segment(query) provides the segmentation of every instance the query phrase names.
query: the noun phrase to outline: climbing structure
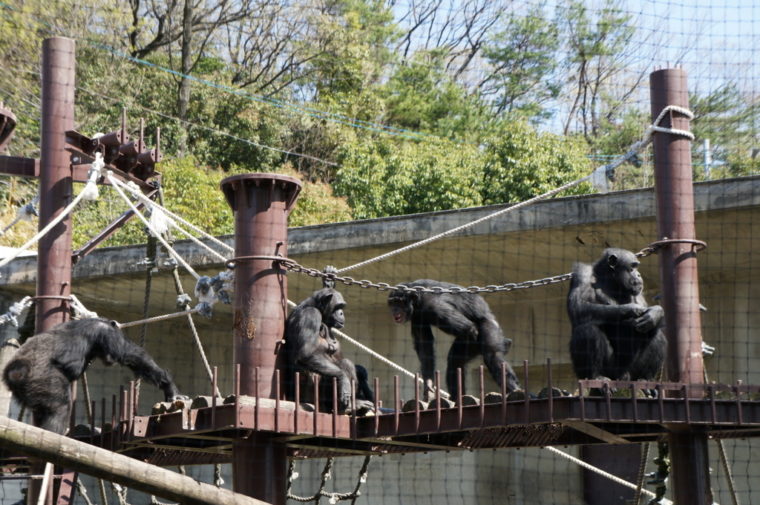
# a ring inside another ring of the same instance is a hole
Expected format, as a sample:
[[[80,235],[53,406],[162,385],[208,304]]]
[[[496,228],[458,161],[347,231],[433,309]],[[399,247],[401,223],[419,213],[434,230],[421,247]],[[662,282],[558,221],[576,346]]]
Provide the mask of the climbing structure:
[[[244,174],[225,179],[221,188],[235,215],[234,289],[232,333],[234,378],[232,395],[219,395],[214,370],[208,395],[186,402],[157,406],[152,415],[138,415],[139,395],[134,383],[111,400],[95,401],[89,429],[71,432],[74,438],[160,466],[232,463],[234,491],[270,503],[285,504],[289,489],[289,459],[506,448],[610,444],[670,440],[675,496],[682,503],[711,504],[706,454],[707,440],[760,436],[760,386],[704,384],[701,360],[701,338],[692,328],[698,328],[698,295],[685,289],[695,284],[697,239],[689,228],[693,206],[687,202],[679,207],[683,214],[670,214],[672,200],[690,194],[691,179],[673,170],[691,170],[688,160],[673,161],[673,152],[688,152],[688,138],[676,131],[688,131],[688,116],[677,110],[668,111],[664,135],[655,135],[655,149],[659,159],[671,159],[657,174],[661,222],[657,247],[662,257],[663,288],[671,340],[667,382],[579,381],[577,394],[569,395],[557,388],[551,361],[546,362],[541,384],[530,375],[527,361],[518,372],[525,391],[543,391],[537,397],[486,391],[482,368],[475,398],[454,397],[455,406],[444,408],[439,397],[434,408],[424,408],[418,380],[414,398],[402,398],[398,377],[391,385],[375,381],[375,416],[362,416],[320,412],[301,402],[297,391],[295,401],[284,401],[278,354],[287,307],[288,238],[286,221],[301,188],[297,179],[271,174]],[[71,130],[71,117],[61,114],[62,122],[46,130],[41,167],[42,223],[52,220],[65,206],[72,180],[90,180],[83,175],[101,153],[116,179],[108,181],[116,187],[125,181],[134,182],[149,198],[153,193],[158,150],[145,150],[141,140],[130,148],[125,130],[94,139]],[[62,267],[83,256],[127,218],[123,219],[78,252],[71,251],[68,222],[39,249],[50,255],[39,259],[38,329],[47,328],[69,313],[71,272]],[[652,89],[675,90],[653,100],[653,118],[670,105],[685,108],[683,88],[672,84],[684,78],[678,69],[654,72]],[[57,75],[43,91],[43,103],[73,102],[71,84],[70,75]],[[47,58],[73,53],[70,40],[52,39],[46,42]],[[15,166],[17,175],[36,175],[27,169],[36,162],[0,160],[0,167]],[[45,68],[73,69],[73,61],[45,63]],[[58,488],[58,501],[72,495],[63,484]],[[667,188],[671,180],[678,180],[682,186]],[[402,406],[413,399],[411,409]]]

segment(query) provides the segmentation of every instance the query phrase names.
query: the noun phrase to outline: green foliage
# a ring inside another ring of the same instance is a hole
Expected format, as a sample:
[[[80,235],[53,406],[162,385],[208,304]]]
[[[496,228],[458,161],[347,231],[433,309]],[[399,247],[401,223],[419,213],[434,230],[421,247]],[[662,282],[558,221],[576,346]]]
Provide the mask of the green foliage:
[[[385,118],[387,122],[405,129],[424,132],[447,138],[473,138],[487,120],[483,106],[461,86],[454,81],[444,70],[443,54],[439,52],[417,53],[414,60],[398,68],[386,85],[386,111]]]
[[[346,196],[356,218],[369,218],[519,201],[527,199],[589,174],[592,167],[586,156],[585,143],[579,139],[570,139],[547,133],[540,133],[526,123],[504,121],[497,125],[496,129],[484,142],[482,148],[467,144],[442,141],[415,142],[404,140],[383,140],[347,142],[341,150],[341,168],[338,172],[334,185],[337,194]],[[567,194],[581,194],[591,191],[587,183],[567,190]]]
[[[15,220],[21,207],[32,201],[36,193],[36,188],[20,178],[8,177],[0,187],[0,230],[6,228],[11,222]],[[37,218],[28,221],[22,220],[18,222],[8,230],[0,239],[0,245],[11,247],[20,247],[37,232]]]
[[[485,143],[485,163],[483,169],[483,177],[477,186],[480,190],[483,204],[496,204],[522,201],[589,174],[592,167],[586,156],[584,143],[578,139],[564,137],[549,133],[539,133],[525,123],[503,121],[495,132]],[[585,183],[568,190],[565,194],[581,194],[590,192],[590,186]]]
[[[647,114],[641,110],[632,108],[625,111],[620,117],[613,120],[603,120],[600,125],[598,136],[592,139],[591,147],[594,164],[598,165],[606,163],[628,152],[633,144],[642,139],[651,121]],[[644,150],[634,159],[616,168],[616,180],[612,185],[612,189],[619,190],[634,188],[649,187],[653,185],[653,168],[651,162],[651,146]]]
[[[557,25],[545,18],[542,6],[535,6],[525,15],[520,16],[512,15],[507,22],[505,30],[495,35],[484,49],[484,56],[495,70],[481,86],[481,91],[485,96],[492,95],[490,99],[497,113],[519,114],[529,118],[539,118],[546,115],[541,103],[557,97],[560,90],[560,84],[552,74],[557,66],[556,52],[559,46],[559,30]]]
[[[710,179],[718,179],[754,175],[760,174],[760,157],[748,155],[729,155],[725,162],[711,169]],[[699,169],[699,163],[695,163],[695,172],[698,179],[704,179],[704,174]]]
[[[351,210],[344,198],[334,196],[332,187],[325,183],[304,181],[298,172],[289,165],[285,165],[276,172],[300,179],[303,185],[295,207],[289,218],[289,226],[302,226],[347,221],[352,219]]]
[[[760,118],[760,103],[755,99],[740,92],[735,84],[729,83],[705,95],[695,94],[690,95],[690,107],[695,116],[690,126],[697,139],[693,144],[693,159],[700,159],[702,155],[702,139],[709,139],[711,144],[712,158],[718,166],[725,165],[722,170],[718,170],[713,176],[723,173],[731,173],[739,175],[753,165],[750,155],[749,148],[754,147],[758,132],[755,126]],[[700,175],[699,171],[694,175]]]
[[[212,235],[232,234],[234,230],[233,214],[220,189],[220,181],[231,174],[218,169],[203,168],[193,156],[176,158],[160,164],[165,207]],[[303,188],[289,222],[290,227],[339,221],[350,219],[350,211],[344,199],[333,196],[330,187],[323,183],[311,183],[305,182]],[[123,199],[110,188],[100,187],[100,199],[81,204],[74,214],[74,248],[81,246],[112,220],[128,209]],[[102,245],[109,246],[145,243],[145,228],[140,218],[134,218]],[[299,178],[298,174],[286,164],[276,172]],[[180,239],[186,238],[183,234],[175,232],[175,238]]]
[[[336,0],[330,4],[330,16],[320,15],[314,21],[319,34],[315,43],[323,46],[324,50],[312,63],[314,71],[311,77],[315,85],[318,101],[324,103],[332,101],[340,103],[362,90],[366,85],[376,82],[384,65],[393,58],[387,43],[394,38],[396,29],[393,23],[393,13],[382,0]]]
[[[371,141],[364,139],[360,142],[346,143],[341,149],[341,167],[338,171],[334,185],[336,194],[346,196],[355,218],[359,219],[474,206],[481,203],[478,187],[478,180],[481,155],[476,147],[444,141],[436,142],[420,142],[386,139]]]

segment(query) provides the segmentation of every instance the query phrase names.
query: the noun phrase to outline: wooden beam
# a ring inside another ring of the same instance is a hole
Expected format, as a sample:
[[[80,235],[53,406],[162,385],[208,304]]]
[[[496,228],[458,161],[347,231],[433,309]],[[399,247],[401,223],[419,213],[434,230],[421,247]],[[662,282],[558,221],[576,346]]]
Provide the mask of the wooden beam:
[[[602,429],[590,423],[579,421],[568,420],[570,421],[562,421],[563,424],[573,429],[581,432],[610,444],[625,444],[630,443],[629,440]]]
[[[189,477],[63,436],[0,415],[0,447],[14,451],[99,478],[107,480],[138,490],[188,505],[266,505],[265,502],[234,492],[197,481]]]

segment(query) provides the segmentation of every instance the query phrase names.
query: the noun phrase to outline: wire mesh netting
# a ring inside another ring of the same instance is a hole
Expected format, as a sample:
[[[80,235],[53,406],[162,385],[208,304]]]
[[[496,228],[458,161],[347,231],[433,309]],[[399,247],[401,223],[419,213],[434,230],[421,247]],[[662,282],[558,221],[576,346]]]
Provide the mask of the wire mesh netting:
[[[37,501],[40,486],[62,503],[250,502],[242,494],[269,502],[592,504],[603,503],[753,503],[759,499],[760,373],[754,302],[759,273],[754,260],[759,192],[757,169],[758,7],[747,2],[407,0],[185,2],[130,2],[128,9],[90,2],[0,2],[0,139],[1,309],[3,383],[0,404],[0,504]],[[69,318],[105,318],[104,329],[54,334],[58,343],[32,349],[30,336]],[[686,89],[664,91],[652,71],[675,68]],[[37,390],[20,389],[35,376],[44,377]],[[32,431],[32,423],[63,435]],[[660,123],[651,116],[672,105]]]

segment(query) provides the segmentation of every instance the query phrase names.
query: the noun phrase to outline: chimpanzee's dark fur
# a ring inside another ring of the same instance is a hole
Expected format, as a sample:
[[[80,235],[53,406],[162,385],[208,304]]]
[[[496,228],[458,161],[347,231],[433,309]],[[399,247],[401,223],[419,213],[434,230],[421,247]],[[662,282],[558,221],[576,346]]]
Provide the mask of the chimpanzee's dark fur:
[[[115,321],[98,318],[91,318],[65,322],[49,330],[30,337],[19,349],[4,369],[3,379],[18,401],[32,411],[34,425],[61,434],[65,433],[68,426],[71,399],[69,386],[82,375],[91,361],[98,357],[107,364],[119,363],[132,369],[136,375],[150,381],[164,392],[167,402],[180,396],[179,391],[167,372],[159,367],[143,348],[126,339]]]
[[[365,400],[372,403],[375,401],[374,392],[370,386],[369,381],[369,376],[366,368],[356,363],[355,368],[357,379],[356,397],[359,399]]]
[[[333,377],[337,379],[339,411],[346,411],[351,405],[351,382],[358,383],[356,368],[352,362],[342,356],[339,342],[332,333],[332,328],[341,329],[345,323],[344,308],[346,304],[341,294],[332,288],[323,288],[315,292],[296,307],[287,318],[285,332],[285,351],[287,366],[285,376],[286,394],[291,400],[295,399],[295,372],[299,372],[304,379],[305,386],[300,388],[302,400],[306,401],[311,393],[310,374],[314,373],[320,376],[319,402],[322,410],[332,411],[332,385]],[[357,384],[357,408],[369,408],[369,402],[360,400],[362,396],[361,392],[371,391],[367,383],[365,370],[364,384]]]
[[[662,329],[664,324],[663,311],[659,305],[648,307],[643,295],[643,281],[638,269],[639,261],[632,252],[622,249],[608,248],[593,266],[581,263],[575,265],[567,302],[567,307],[572,326],[570,349],[574,370],[577,377],[583,379],[593,379],[608,378],[614,380],[655,380],[661,369],[666,355],[666,340]]]
[[[505,357],[511,346],[512,340],[505,337],[487,303],[481,296],[470,293],[455,294],[445,293],[438,294],[405,292],[401,290],[394,290],[389,294],[388,303],[394,319],[398,323],[411,322],[415,350],[421,363],[421,374],[427,385],[426,398],[432,393],[435,368],[434,336],[431,325],[455,337],[447,358],[446,385],[452,398],[457,398],[457,368],[463,368],[474,356],[482,355],[485,364],[494,380],[502,385],[502,364],[506,366],[507,390],[511,392],[519,388],[517,377]],[[457,285],[433,280],[423,279],[403,284],[412,287],[417,286],[451,288]],[[462,378],[464,390],[464,372]]]

